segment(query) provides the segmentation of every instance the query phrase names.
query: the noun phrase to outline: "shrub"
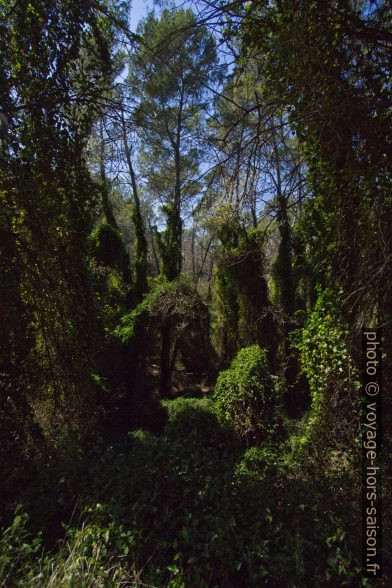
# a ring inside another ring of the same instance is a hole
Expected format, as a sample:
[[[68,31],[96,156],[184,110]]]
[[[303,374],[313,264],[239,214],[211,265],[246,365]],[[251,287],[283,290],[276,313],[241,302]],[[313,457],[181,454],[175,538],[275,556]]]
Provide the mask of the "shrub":
[[[218,452],[225,453],[229,447],[231,455],[241,450],[240,439],[231,426],[226,423],[219,422],[215,410],[214,404],[210,398],[186,398],[180,397],[174,400],[162,402],[168,412],[168,418],[165,430],[168,439],[172,441],[176,441],[180,440],[189,447],[192,443],[198,446],[213,448]]]
[[[273,381],[268,370],[266,351],[257,345],[248,347],[241,349],[232,363],[229,369],[221,373],[218,378],[213,395],[216,411],[219,417],[232,423],[235,429],[245,441],[247,445],[258,444],[276,429],[276,392]]]

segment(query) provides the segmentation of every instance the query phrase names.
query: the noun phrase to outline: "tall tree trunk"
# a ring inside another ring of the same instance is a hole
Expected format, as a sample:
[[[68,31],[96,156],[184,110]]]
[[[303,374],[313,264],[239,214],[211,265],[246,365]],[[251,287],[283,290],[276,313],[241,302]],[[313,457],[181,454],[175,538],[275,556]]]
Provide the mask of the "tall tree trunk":
[[[160,269],[160,265],[158,256],[154,242],[154,238],[156,238],[156,228],[152,226],[149,218],[147,215],[147,218],[148,226],[151,237],[151,246],[155,263],[157,272],[159,273]]]
[[[283,318],[284,322],[283,327],[285,342],[285,350],[287,355],[289,351],[288,335],[291,329],[291,322],[294,309],[294,289],[292,265],[291,234],[291,229],[288,214],[288,206],[287,197],[283,192],[281,176],[281,162],[275,132],[273,130],[273,144],[276,172],[276,180],[278,211],[277,216],[280,240],[277,257],[273,268],[278,294],[278,301],[283,311]]]
[[[123,110],[121,110],[122,135],[125,154],[132,186],[133,198],[132,222],[134,226],[135,234],[134,252],[135,256],[135,286],[137,303],[139,302],[148,289],[147,278],[147,260],[148,250],[147,241],[145,233],[145,226],[141,211],[141,207],[137,187],[135,174],[132,162],[131,154],[128,142],[125,119]]]
[[[118,227],[117,223],[114,216],[112,207],[109,198],[109,188],[105,170],[105,146],[103,134],[103,124],[101,119],[100,124],[100,142],[99,159],[99,163],[101,186],[101,191],[102,205],[106,220],[108,224],[117,229]]]
[[[180,148],[181,144],[182,121],[183,95],[183,90],[181,93],[180,106],[178,115],[176,136],[175,153],[175,177],[174,200],[172,223],[173,253],[175,258],[174,278],[180,274],[182,269],[182,231],[181,208],[181,152]]]

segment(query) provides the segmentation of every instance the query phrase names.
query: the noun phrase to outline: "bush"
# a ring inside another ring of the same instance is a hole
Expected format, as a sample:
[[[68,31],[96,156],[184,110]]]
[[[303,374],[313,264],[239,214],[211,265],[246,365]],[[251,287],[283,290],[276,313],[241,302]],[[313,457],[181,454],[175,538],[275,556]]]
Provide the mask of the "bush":
[[[239,351],[230,368],[219,375],[215,388],[213,396],[216,412],[219,417],[232,423],[235,429],[244,440],[247,445],[258,444],[276,430],[276,392],[273,381],[268,371],[266,351],[262,349],[256,344]]]
[[[168,418],[165,430],[168,439],[172,441],[179,440],[184,443],[189,447],[193,444],[205,448],[214,448],[217,452],[225,453],[229,447],[231,455],[241,450],[241,445],[239,437],[231,426],[226,423],[220,423],[216,414],[214,404],[210,398],[186,398],[180,397],[174,400],[162,402],[168,412]]]

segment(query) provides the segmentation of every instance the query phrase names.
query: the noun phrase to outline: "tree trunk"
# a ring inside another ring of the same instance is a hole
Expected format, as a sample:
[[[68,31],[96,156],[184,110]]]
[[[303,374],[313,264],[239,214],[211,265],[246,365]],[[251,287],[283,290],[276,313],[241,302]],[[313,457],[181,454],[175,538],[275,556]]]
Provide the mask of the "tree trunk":
[[[159,391],[161,396],[165,397],[169,396],[171,387],[171,355],[170,351],[171,347],[171,328],[170,324],[166,322],[161,328],[161,346],[160,369],[160,386]]]
[[[128,144],[125,120],[123,110],[121,110],[121,116],[122,130],[124,149],[131,181],[133,195],[134,205],[132,213],[132,217],[135,233],[135,241],[134,245],[135,259],[135,286],[137,303],[141,300],[148,289],[147,278],[147,258],[148,252],[147,241],[145,233],[145,227],[141,211],[140,201],[137,188],[136,179],[132,162],[130,149]]]

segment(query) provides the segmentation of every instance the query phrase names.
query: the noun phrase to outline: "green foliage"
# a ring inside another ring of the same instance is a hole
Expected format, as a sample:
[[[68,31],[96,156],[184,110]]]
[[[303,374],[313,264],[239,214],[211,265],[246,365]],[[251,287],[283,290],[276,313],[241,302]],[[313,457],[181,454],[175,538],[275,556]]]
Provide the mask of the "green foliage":
[[[207,87],[213,80],[217,58],[214,39],[206,27],[196,26],[196,18],[191,10],[179,9],[172,10],[164,9],[159,18],[151,11],[139,26],[138,33],[143,41],[130,55],[129,66],[129,86],[132,94],[137,97],[138,105],[134,114],[134,119],[142,139],[139,159],[143,173],[148,179],[146,190],[164,202],[161,209],[166,221],[166,228],[158,237],[158,244],[161,256],[161,273],[170,281],[179,276],[182,265],[182,210],[185,200],[195,196],[200,192],[199,167],[202,153],[199,144],[199,134],[204,125],[204,108],[207,104]]]
[[[21,429],[16,418],[12,435],[22,445],[33,439],[28,430],[35,420],[52,444],[58,444],[57,432],[64,438],[71,429],[80,443],[85,438],[94,420],[94,386],[90,375],[94,368],[94,354],[101,331],[97,317],[97,306],[91,286],[87,260],[87,238],[93,223],[93,213],[98,195],[89,175],[84,154],[95,112],[90,91],[103,92],[111,68],[104,48],[110,37],[106,33],[107,18],[97,14],[94,3],[88,1],[79,6],[67,0],[48,4],[33,0],[16,4],[5,0],[0,3],[2,25],[0,47],[3,66],[1,74],[0,105],[10,122],[0,148],[0,185],[1,225],[14,249],[6,265],[12,270],[14,294],[9,302],[9,327],[5,333],[14,358],[2,367],[2,377],[10,402],[27,426]],[[2,239],[0,259],[9,248]],[[6,290],[11,276],[7,273]],[[1,285],[1,299],[6,294]],[[17,327],[23,324],[23,334]]]
[[[219,255],[218,267],[215,274],[215,286],[217,310],[216,326],[218,341],[218,346],[223,360],[231,359],[239,347],[256,343],[268,349],[270,362],[273,358],[275,345],[274,334],[275,329],[268,294],[268,289],[265,277],[264,256],[265,235],[258,229],[245,229],[237,223],[224,223],[219,232],[221,247]]]
[[[213,368],[214,355],[209,338],[209,320],[208,309],[189,281],[184,276],[170,282],[160,278],[141,303],[130,313],[123,316],[114,334],[116,338],[130,355],[130,361],[137,378],[146,372],[145,361],[158,353],[160,354],[160,392],[164,397],[170,392],[171,382],[177,359],[179,354],[185,367],[201,374],[209,373]]]
[[[148,248],[146,239],[144,222],[141,214],[139,202],[135,203],[132,208],[131,218],[133,223],[135,232],[134,251],[135,283],[135,295],[137,302],[148,292],[147,275],[147,260]]]
[[[233,357],[238,349],[238,316],[239,312],[237,294],[237,289],[230,277],[224,266],[220,265],[215,269],[214,276],[214,289],[216,312],[216,319],[214,322],[214,331],[217,348],[221,359]]]
[[[130,283],[131,277],[129,259],[119,229],[107,223],[101,223],[89,236],[88,240],[89,256],[89,269],[97,305],[97,312],[106,334],[111,332],[121,315],[128,306],[133,293]]]
[[[67,528],[66,537],[55,553],[45,552],[42,538],[40,534],[32,538],[28,528],[28,515],[18,507],[15,512],[15,516],[11,525],[5,530],[0,542],[0,580],[3,585],[22,587],[27,582],[29,586],[67,586],[87,588],[93,586],[102,586],[128,580],[132,575],[129,570],[125,568],[113,549],[115,531],[113,524],[106,528],[99,525],[100,504],[95,509],[89,508],[90,513],[94,512],[96,520],[88,525],[82,524],[80,528]],[[125,545],[124,539],[117,533],[117,546]]]
[[[132,311],[121,318],[120,324],[114,333],[125,346],[134,343],[140,344],[141,338],[147,333],[149,328],[156,328],[168,322],[173,322],[178,337],[189,335],[188,343],[191,343],[192,335],[189,331],[195,328],[195,320],[199,328],[204,332],[203,322],[208,321],[208,311],[202,300],[185,277],[181,277],[171,282],[160,278],[155,285],[140,304]]]
[[[173,8],[149,13],[128,46],[126,1],[58,0],[54,2],[0,0],[0,259],[2,312],[0,318],[0,433],[1,493],[0,584],[13,587],[164,586],[182,588],[349,586],[370,585],[361,577],[359,412],[357,334],[364,323],[387,324],[392,315],[390,290],[391,248],[391,158],[390,10],[385,3],[307,0],[221,4],[213,10],[235,34],[227,45],[240,55],[219,104],[210,99],[224,64],[219,62],[214,34],[190,10]],[[105,130],[114,155],[110,178],[122,173],[117,157],[117,141],[123,140],[134,198],[131,214],[135,286],[130,293],[132,279],[128,256],[110,204],[110,182],[105,174],[104,127],[101,123],[100,184],[92,182],[86,150],[95,121],[116,118],[117,105],[122,109],[122,134],[116,122]],[[159,401],[170,396],[172,374],[178,365],[204,379],[212,374],[215,357],[210,344],[209,307],[182,273],[188,266],[190,245],[195,281],[206,292],[205,275],[215,273],[215,334],[221,362],[232,365],[219,375],[212,397]],[[287,435],[283,435],[279,403],[284,389],[298,385],[294,353],[288,366],[293,379],[277,382],[276,327],[266,278],[273,282],[285,351],[295,350],[311,393],[311,408],[301,420],[286,419]],[[126,133],[136,133],[137,171],[143,179],[143,196],[155,259],[158,244],[162,273],[156,281],[148,274],[147,235]],[[210,214],[215,194],[229,202],[212,233],[203,215]],[[202,173],[215,149],[228,158],[226,170]],[[387,513],[391,477],[386,462],[382,481]],[[267,243],[269,217],[275,207],[277,231]],[[118,95],[115,89],[125,58],[127,81]],[[302,198],[304,173],[308,181],[306,205],[293,201]],[[99,210],[108,221],[93,230]],[[159,393],[155,381],[158,355],[161,363]],[[392,338],[385,328],[385,347],[388,356]],[[288,338],[293,320],[302,326]],[[388,365],[382,376],[390,384]],[[267,135],[276,131],[280,144]]]
[[[196,295],[191,289],[188,283],[185,279],[181,278],[169,283],[166,279],[158,280],[155,286],[135,309],[121,318],[121,325],[116,329],[116,333],[124,345],[131,344],[136,337],[144,332],[152,322],[163,322],[168,319],[173,318],[186,320],[189,312],[192,314],[196,311],[192,309],[196,301]]]
[[[297,4],[290,2],[276,4],[270,9],[263,3],[258,3],[244,14],[242,43],[252,55],[257,51],[258,73],[263,80],[266,100],[277,108],[287,108],[290,124],[297,135],[309,169],[308,181],[314,195],[305,212],[303,225],[306,229],[306,246],[319,281],[326,278],[328,283],[338,288],[343,287],[352,313],[361,316],[361,324],[377,304],[380,315],[390,312],[389,282],[391,241],[387,239],[392,204],[388,187],[391,176],[391,161],[386,155],[392,146],[389,125],[391,96],[389,48],[386,40],[390,38],[390,12],[383,2],[370,10],[371,3],[365,2],[358,5],[340,0],[334,4],[308,0],[302,0]],[[375,27],[379,36],[372,34]]]
[[[161,207],[167,219],[167,226],[163,233],[157,233],[157,243],[161,258],[161,274],[170,281],[175,279],[181,273],[182,259],[181,245],[182,239],[182,221],[180,215],[180,207],[174,203],[170,203]]]
[[[257,444],[272,435],[276,427],[276,407],[277,401],[275,388],[269,373],[266,351],[254,345],[240,350],[229,369],[219,375],[214,391],[214,401],[217,413],[220,417],[231,422],[236,430],[248,445]]]
[[[307,233],[301,224],[305,219],[306,213],[304,213],[297,224],[293,228],[292,235],[293,257],[293,269],[295,288],[295,307],[297,310],[297,319],[304,316],[305,309],[310,310],[313,308],[317,298],[317,293],[316,289],[317,281],[323,285],[324,278],[317,265],[317,260],[313,257],[314,249],[307,245]],[[308,209],[305,203],[304,210]],[[299,325],[303,322],[300,318]]]
[[[299,354],[301,370],[308,380],[311,394],[311,407],[298,435],[293,440],[298,447],[305,446],[311,451],[315,451],[318,455],[327,454],[333,450],[353,452],[356,446],[355,439],[357,432],[359,415],[358,390],[360,386],[358,372],[354,367],[348,351],[347,342],[349,331],[342,318],[341,311],[340,294],[328,289],[323,291],[319,290],[319,295],[314,309],[306,321],[304,327],[293,335],[293,342]]]
[[[277,449],[255,448],[243,452],[237,436],[228,424],[221,425],[215,415],[214,403],[207,399],[178,399],[166,402],[168,420],[164,435],[158,438],[145,431],[135,431],[130,437],[129,443],[113,448],[95,447],[86,459],[63,468],[42,471],[39,488],[35,483],[24,491],[25,508],[31,511],[30,521],[20,510],[8,527],[0,544],[0,561],[3,565],[1,581],[12,576],[14,586],[110,586],[125,582],[135,586],[247,586],[257,588],[264,585],[281,586],[360,586],[360,538],[357,531],[360,513],[353,505],[353,494],[342,494],[340,479],[316,477],[314,470],[308,479],[298,476],[296,471],[283,466]],[[33,526],[47,530],[60,515],[59,504],[68,504],[67,517],[72,515],[75,494],[80,498],[71,522],[66,518],[60,541],[49,549]]]
[[[39,559],[43,548],[42,541],[40,534],[32,540],[27,527],[28,517],[27,513],[23,511],[22,507],[19,503],[15,509],[13,521],[9,527],[5,529],[0,539],[0,580],[3,585],[18,585],[18,580],[27,581],[33,579],[32,566],[32,562],[35,558]]]
[[[148,326],[148,321],[150,314],[150,306],[153,295],[152,292],[144,298],[144,299],[136,308],[129,313],[123,316],[120,321],[121,325],[116,328],[115,333],[123,345],[129,345],[133,343],[138,336],[142,337]]]
[[[127,287],[124,283],[123,276],[114,269],[98,264],[93,259],[89,261],[89,268],[97,304],[97,314],[101,320],[104,329],[106,333],[111,331],[126,307],[129,296],[129,291]]]
[[[213,400],[207,397],[201,398],[181,398],[171,401],[164,401],[163,405],[167,408],[168,414],[168,420],[165,431],[169,439],[177,440],[182,439],[187,440],[187,444],[192,440],[198,447],[200,443],[200,439],[202,434],[205,446],[218,451],[222,451],[229,446],[234,451],[240,451],[240,447],[239,438],[229,423],[218,423],[217,418],[216,407]]]
[[[275,300],[281,307],[284,313],[284,320],[287,325],[293,316],[295,295],[293,270],[291,229],[288,217],[286,200],[281,198],[278,217],[280,240],[276,259],[273,266],[272,271],[275,289]],[[285,335],[289,329],[285,327]]]
[[[102,223],[94,230],[90,237],[89,242],[92,255],[99,264],[113,268],[123,277],[125,284],[129,284],[130,279],[129,258],[124,246],[119,230],[110,224],[106,223]]]

